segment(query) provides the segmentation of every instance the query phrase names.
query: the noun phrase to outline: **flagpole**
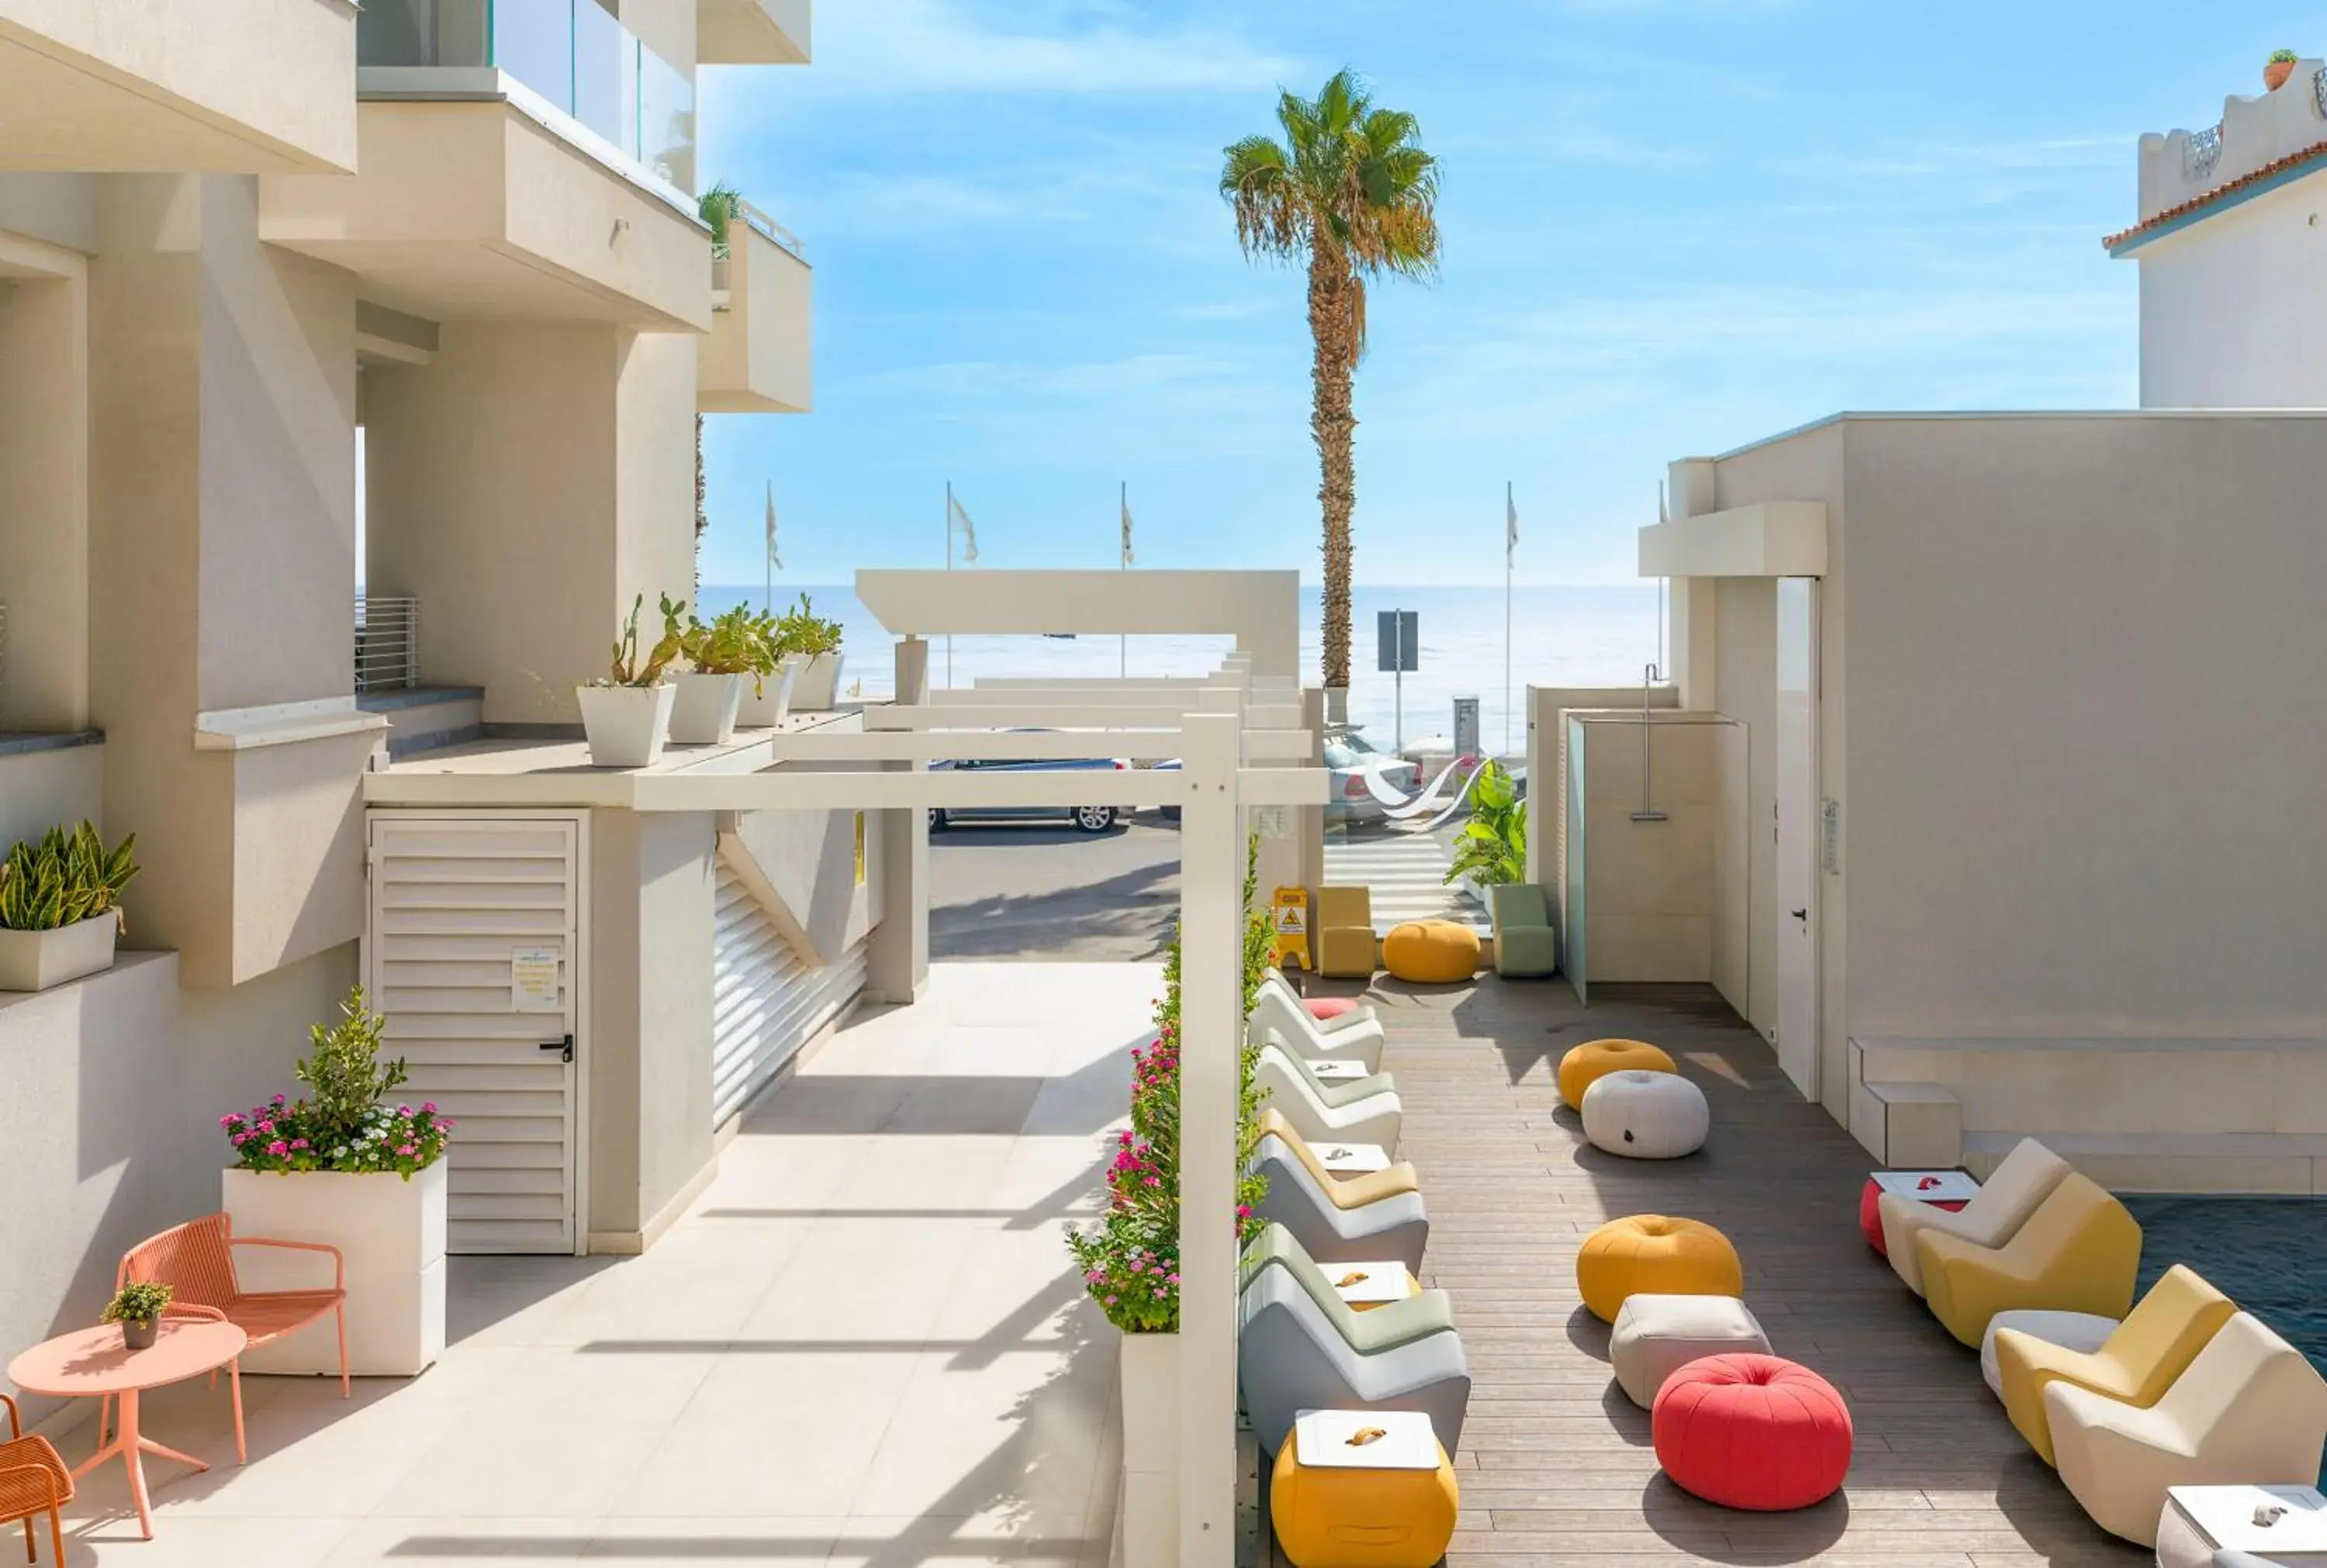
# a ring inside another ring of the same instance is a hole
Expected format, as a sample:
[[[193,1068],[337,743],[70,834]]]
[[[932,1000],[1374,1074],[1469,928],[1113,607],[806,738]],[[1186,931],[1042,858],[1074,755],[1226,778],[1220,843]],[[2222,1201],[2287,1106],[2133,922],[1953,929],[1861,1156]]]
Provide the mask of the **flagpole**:
[[[1505,758],[1511,756],[1512,727],[1512,583],[1516,540],[1510,520],[1515,515],[1515,496],[1511,481],[1507,481],[1506,617],[1505,743],[1503,750]]]
[[[1119,679],[1127,679],[1127,633],[1119,636]],[[1119,546],[1119,568],[1127,572],[1129,565],[1127,528]],[[1127,518],[1127,481],[1121,481],[1119,491],[1119,518]]]
[[[765,584],[763,590],[763,611],[772,612],[772,574],[774,567],[774,548],[772,528],[766,530],[768,537],[763,542],[763,569]],[[768,482],[767,498],[768,517],[773,518],[771,480]]]
[[[952,521],[954,506],[950,482],[949,479],[946,482],[946,499],[944,522],[946,550],[946,569],[949,572],[953,569]],[[946,639],[946,686],[950,689],[953,686],[953,635],[949,631]]]

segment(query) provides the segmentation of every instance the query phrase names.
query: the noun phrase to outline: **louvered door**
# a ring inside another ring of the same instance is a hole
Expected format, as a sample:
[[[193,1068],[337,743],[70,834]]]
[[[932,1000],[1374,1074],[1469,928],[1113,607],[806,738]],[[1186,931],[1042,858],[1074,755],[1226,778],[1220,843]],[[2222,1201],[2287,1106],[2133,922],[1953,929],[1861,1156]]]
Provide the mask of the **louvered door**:
[[[585,824],[579,817],[375,811],[369,816],[369,904],[364,971],[372,1005],[386,1016],[388,1050],[407,1060],[411,1078],[398,1095],[414,1104],[431,1099],[458,1122],[449,1153],[449,1246],[453,1253],[575,1253],[578,1235],[583,1022]]]

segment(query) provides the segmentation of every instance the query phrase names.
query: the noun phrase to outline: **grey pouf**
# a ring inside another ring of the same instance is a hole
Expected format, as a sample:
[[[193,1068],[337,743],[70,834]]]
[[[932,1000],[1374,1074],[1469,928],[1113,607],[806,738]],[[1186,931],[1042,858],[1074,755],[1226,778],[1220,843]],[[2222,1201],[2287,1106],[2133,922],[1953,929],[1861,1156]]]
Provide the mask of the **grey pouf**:
[[[1997,1330],[2008,1328],[2074,1352],[2088,1354],[2097,1351],[2118,1325],[2118,1320],[2079,1312],[2018,1308],[1999,1312],[1992,1318],[1983,1336],[1980,1356],[1981,1373],[1988,1388],[2000,1400],[2003,1396],[1996,1339]]]
[[[1661,1160],[1680,1158],[1698,1151],[1709,1134],[1709,1107],[1703,1091],[1688,1079],[1675,1073],[1622,1069],[1599,1078],[1585,1093],[1580,1113],[1586,1138],[1596,1147],[1611,1154],[1631,1158]]]
[[[1618,1384],[1635,1405],[1649,1409],[1670,1374],[1693,1361],[1717,1354],[1771,1353],[1771,1345],[1758,1321],[1741,1301],[1724,1296],[1644,1293],[1627,1296],[1612,1327],[1609,1358]]]

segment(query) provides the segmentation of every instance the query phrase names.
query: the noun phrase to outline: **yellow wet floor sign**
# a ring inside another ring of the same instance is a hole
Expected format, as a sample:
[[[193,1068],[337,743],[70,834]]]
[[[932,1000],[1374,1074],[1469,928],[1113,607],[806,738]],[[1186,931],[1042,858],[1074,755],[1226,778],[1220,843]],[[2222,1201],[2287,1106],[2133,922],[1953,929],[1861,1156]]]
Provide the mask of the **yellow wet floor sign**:
[[[1272,960],[1280,969],[1294,966],[1311,968],[1308,910],[1309,897],[1306,888],[1278,888],[1273,898],[1275,938]]]

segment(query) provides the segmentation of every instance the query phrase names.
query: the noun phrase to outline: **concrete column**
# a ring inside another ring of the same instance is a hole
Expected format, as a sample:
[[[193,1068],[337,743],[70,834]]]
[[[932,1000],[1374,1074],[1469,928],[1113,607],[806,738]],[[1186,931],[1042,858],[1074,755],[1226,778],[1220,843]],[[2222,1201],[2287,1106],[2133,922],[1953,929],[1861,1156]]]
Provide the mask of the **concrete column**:
[[[1300,858],[1298,875],[1300,884],[1313,891],[1324,882],[1324,807],[1304,806],[1294,808]],[[1312,735],[1311,764],[1322,768],[1323,761],[1323,730],[1325,723],[1327,693],[1322,688],[1311,686],[1302,689],[1302,725]]]
[[[880,812],[877,828],[883,836],[883,919],[867,939],[867,994],[875,1002],[908,1004],[917,1000],[929,969],[929,841],[927,811],[917,809]],[[895,700],[902,705],[919,705],[928,701],[930,644],[911,635],[899,642],[895,651]],[[911,770],[923,770],[921,763],[895,765]]]

